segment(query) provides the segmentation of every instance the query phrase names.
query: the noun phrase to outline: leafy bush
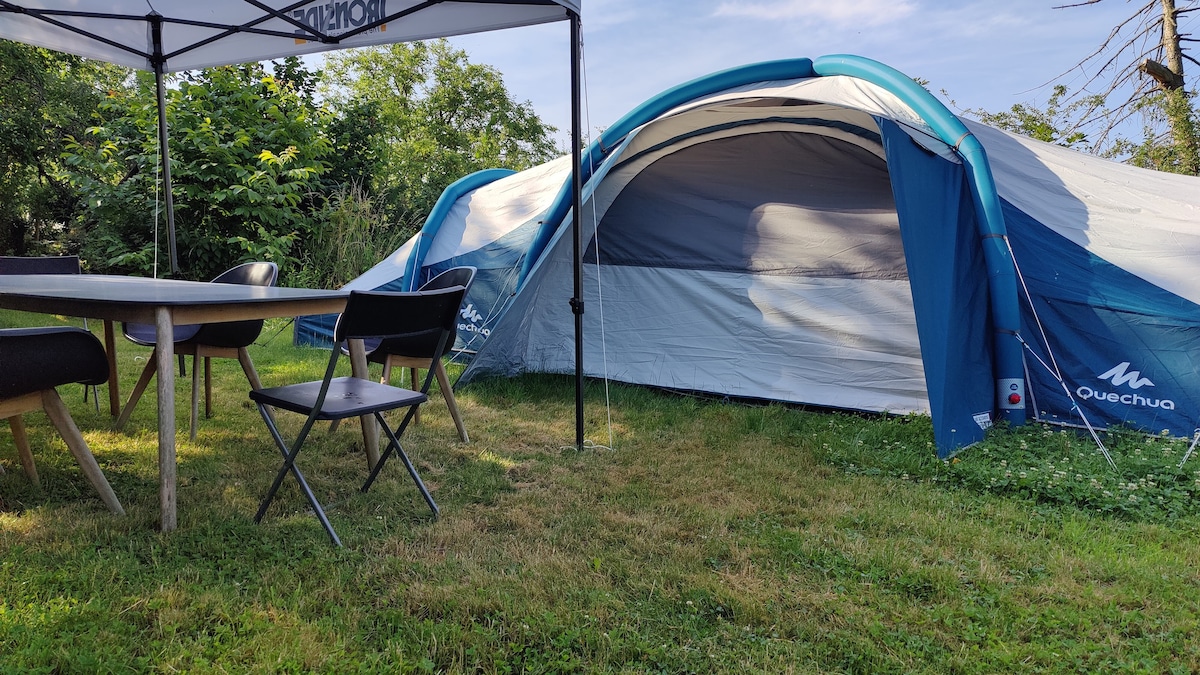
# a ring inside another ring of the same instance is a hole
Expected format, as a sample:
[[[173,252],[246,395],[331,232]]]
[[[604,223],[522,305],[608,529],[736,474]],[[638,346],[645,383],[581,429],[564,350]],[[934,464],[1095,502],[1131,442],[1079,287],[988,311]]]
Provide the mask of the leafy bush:
[[[529,102],[518,102],[510,96],[499,72],[489,66],[469,62],[468,54],[441,39],[336,52],[326,57],[321,86],[325,102],[341,121],[330,127],[338,147],[355,151],[351,157],[337,157],[333,173],[359,182],[372,194],[383,196],[378,206],[391,222],[419,226],[448,184],[477,170],[502,167],[521,171],[563,153],[555,148],[551,135],[556,129],[540,120]]]
[[[308,224],[308,197],[318,185],[331,146],[322,133],[317,110],[305,101],[290,83],[267,74],[259,63],[240,66],[215,68],[184,75],[170,91],[167,111],[178,253],[184,278],[207,279],[236,264],[252,258],[272,260],[286,269],[292,261],[291,247]],[[166,259],[166,237],[158,166],[157,119],[153,78],[142,74],[134,94],[115,92],[99,107],[100,124],[89,129],[85,137],[69,141],[65,155],[72,181],[89,206],[81,217],[90,233],[84,250],[96,271],[149,274],[157,258]],[[157,248],[153,222],[159,227]]]

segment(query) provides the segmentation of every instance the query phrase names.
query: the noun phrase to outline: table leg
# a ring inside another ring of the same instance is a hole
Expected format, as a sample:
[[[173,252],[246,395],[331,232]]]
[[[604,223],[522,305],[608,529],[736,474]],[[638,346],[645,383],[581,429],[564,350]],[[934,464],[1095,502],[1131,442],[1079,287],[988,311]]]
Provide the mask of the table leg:
[[[112,320],[105,319],[104,324],[104,336],[106,353],[108,357],[109,373],[108,390],[109,394],[110,412],[114,418],[119,416],[121,409],[117,368],[115,334]]]
[[[368,462],[368,469],[373,469],[379,460],[380,454],[378,444],[378,431],[373,415],[366,415],[359,418],[363,433],[364,447]],[[369,373],[363,341],[358,339],[348,340],[353,376],[363,379],[369,379]]]
[[[176,458],[175,435],[175,388],[173,327],[172,314],[169,307],[160,306],[155,309],[157,365],[158,420],[159,424],[158,438],[160,482],[160,531],[167,532],[176,530]]]

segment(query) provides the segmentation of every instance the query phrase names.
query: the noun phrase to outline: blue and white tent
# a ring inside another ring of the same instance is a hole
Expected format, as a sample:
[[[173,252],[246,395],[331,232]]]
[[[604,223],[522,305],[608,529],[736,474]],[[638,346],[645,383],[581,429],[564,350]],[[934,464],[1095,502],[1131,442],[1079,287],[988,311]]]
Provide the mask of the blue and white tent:
[[[976,441],[997,419],[1019,424],[1029,419],[1101,428],[1115,424],[1190,437],[1200,418],[1200,179],[1142,170],[960,120],[911,79],[875,61],[841,55],[756,64],[724,71],[674,88],[640,106],[604,132],[584,153],[584,370],[587,375],[654,386],[857,410],[931,414],[940,457]],[[528,372],[574,373],[569,157],[519,173],[493,170],[466,177],[448,189],[418,236],[349,286],[409,290],[445,268],[468,263],[481,269],[459,326],[459,346],[476,353],[463,377]],[[320,319],[299,322],[298,340],[323,336]]]

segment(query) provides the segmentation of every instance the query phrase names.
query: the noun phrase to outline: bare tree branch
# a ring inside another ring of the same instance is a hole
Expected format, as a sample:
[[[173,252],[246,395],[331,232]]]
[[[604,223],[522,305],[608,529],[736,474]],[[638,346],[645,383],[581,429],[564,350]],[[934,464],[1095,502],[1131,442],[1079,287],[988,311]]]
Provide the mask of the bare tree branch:
[[[1086,133],[1095,151],[1102,151],[1116,130],[1145,112],[1144,101],[1160,92],[1183,91],[1186,84],[1182,64],[1186,61],[1200,66],[1200,61],[1184,50],[1181,45],[1200,41],[1179,30],[1180,16],[1200,10],[1200,0],[1143,0],[1124,20],[1117,24],[1092,52],[1050,82],[1074,79],[1080,83],[1071,85],[1072,91],[1062,102],[1073,112],[1068,131]],[[1097,4],[1103,0],[1081,0],[1058,6],[1054,9],[1077,8]],[[1148,134],[1152,125],[1161,126],[1160,118],[1145,117]],[[1117,99],[1110,108],[1102,103],[1111,99]],[[1161,137],[1171,136],[1169,132],[1152,132]]]

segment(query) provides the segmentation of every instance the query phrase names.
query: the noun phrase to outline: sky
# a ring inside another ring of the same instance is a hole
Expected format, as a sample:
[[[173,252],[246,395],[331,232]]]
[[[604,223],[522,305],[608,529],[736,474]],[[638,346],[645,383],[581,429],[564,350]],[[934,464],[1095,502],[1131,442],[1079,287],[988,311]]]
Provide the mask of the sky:
[[[1016,103],[1043,104],[1056,81],[1078,89],[1088,74],[1073,67],[1097,49],[1113,29],[1143,6],[1147,0],[1107,0],[1079,7],[1055,8],[1085,0],[581,0],[584,52],[584,128],[593,134],[618,120],[636,106],[672,86],[730,67],[768,60],[850,53],[880,61],[912,77],[928,80],[928,88],[956,112],[963,109],[1006,110]],[[454,38],[450,42],[469,53],[472,62],[492,65],[500,71],[512,98],[529,102],[542,119],[558,128],[563,148],[570,127],[569,26],[564,22]]]

